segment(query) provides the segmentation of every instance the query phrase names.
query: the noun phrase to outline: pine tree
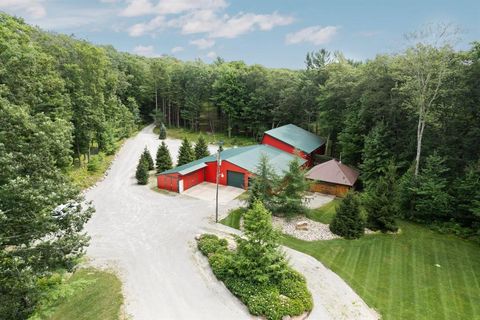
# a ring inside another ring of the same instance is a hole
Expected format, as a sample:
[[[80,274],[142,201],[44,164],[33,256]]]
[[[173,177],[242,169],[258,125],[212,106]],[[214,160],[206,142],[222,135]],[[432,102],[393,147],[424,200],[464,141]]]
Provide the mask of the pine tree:
[[[385,125],[383,123],[379,123],[376,127],[375,126],[365,138],[362,159],[362,164],[360,165],[362,181],[367,188],[379,178],[383,173],[388,164],[389,161],[392,157],[388,150],[387,134]]]
[[[153,170],[154,168],[154,161],[150,153],[147,148],[146,146],[143,152],[141,157],[145,160],[148,166],[148,170]]]
[[[277,184],[278,178],[273,169],[268,159],[265,155],[261,155],[260,161],[256,169],[248,187],[248,199],[247,201],[250,208],[257,200],[261,202],[266,208],[271,210],[273,206],[273,195],[275,187]]]
[[[464,226],[472,229],[474,235],[480,238],[480,160],[478,162],[467,167],[465,175],[459,178],[455,181],[454,192],[454,198],[456,210],[455,215],[455,219],[460,222]]]
[[[304,212],[305,208],[304,197],[309,188],[309,184],[305,177],[305,170],[300,165],[297,157],[289,163],[289,168],[281,182],[280,189],[276,196],[276,211],[285,215],[290,216]]]
[[[195,157],[194,152],[190,143],[186,137],[183,140],[182,144],[180,147],[177,162],[177,166],[180,166],[188,163],[195,160]]]
[[[207,144],[203,136],[201,135],[200,135],[194,149],[196,159],[200,159],[206,157],[210,155]]]
[[[170,153],[168,147],[163,140],[157,151],[156,156],[156,169],[157,173],[160,173],[164,171],[172,168],[172,161]]]
[[[386,170],[385,175],[379,178],[374,185],[369,188],[365,194],[363,203],[368,215],[367,218],[367,226],[373,230],[380,230],[383,232],[394,232],[398,230],[398,228],[395,222],[395,218],[398,214],[397,197],[397,189],[396,168],[395,163],[391,161]]]
[[[271,214],[263,205],[260,201],[255,201],[250,209],[244,215],[244,238],[236,237],[238,257],[235,262],[235,275],[256,283],[263,283],[278,280],[286,269],[287,265],[284,255],[279,250],[279,233],[273,228]]]
[[[148,163],[146,159],[142,155],[139,160],[136,170],[136,174],[135,174],[137,181],[138,184],[145,185],[148,183],[149,174],[148,171]]]
[[[417,186],[413,188],[415,200],[414,201],[414,220],[430,222],[437,220],[446,220],[451,209],[450,206],[452,199],[447,190],[448,182],[445,176],[449,169],[445,166],[443,158],[434,153],[426,159],[425,167],[422,169],[417,177]]]
[[[164,124],[165,123],[161,123],[159,135],[159,139],[161,140],[165,140],[167,136],[167,130]]]
[[[346,196],[339,205],[334,218],[329,226],[330,230],[334,233],[347,239],[353,239],[360,238],[364,233],[364,222],[361,217],[360,212],[360,207],[358,199],[356,194],[351,191]]]

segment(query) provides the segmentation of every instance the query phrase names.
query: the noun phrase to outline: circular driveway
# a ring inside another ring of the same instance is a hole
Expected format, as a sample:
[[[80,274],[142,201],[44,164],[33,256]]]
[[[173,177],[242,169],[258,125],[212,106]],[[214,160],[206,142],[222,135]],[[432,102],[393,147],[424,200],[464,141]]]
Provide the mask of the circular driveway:
[[[214,223],[215,203],[182,195],[156,192],[145,186],[137,185],[134,175],[139,157],[146,145],[154,157],[160,141],[153,132],[153,126],[148,126],[134,137],[127,140],[119,152],[106,178],[84,194],[87,200],[93,201],[96,212],[86,226],[86,230],[91,237],[90,245],[86,252],[93,266],[114,268],[118,272],[123,284],[126,305],[125,312],[135,320],[184,320],[218,319],[225,320],[252,319],[245,306],[226,289],[213,275],[206,260],[196,248],[195,235],[205,232],[239,232],[225,226]],[[305,276],[314,300],[314,307],[309,319],[378,319],[378,314],[367,306],[363,300],[338,276],[315,259],[302,253],[286,248],[286,253],[292,265]],[[182,141],[174,139],[166,139],[174,162]],[[238,206],[238,200],[220,205],[220,212],[224,214],[230,208]],[[215,146],[210,146],[210,151],[215,153]]]

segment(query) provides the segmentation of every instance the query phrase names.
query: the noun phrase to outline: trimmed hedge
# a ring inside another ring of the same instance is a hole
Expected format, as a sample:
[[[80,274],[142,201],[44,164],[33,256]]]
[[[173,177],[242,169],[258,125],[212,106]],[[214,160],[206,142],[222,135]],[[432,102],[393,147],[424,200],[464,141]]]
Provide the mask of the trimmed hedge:
[[[218,279],[224,282],[227,288],[245,304],[252,315],[263,316],[270,320],[280,320],[285,316],[296,316],[312,310],[313,306],[312,296],[308,290],[305,279],[301,274],[289,267],[282,273],[282,277],[278,280],[274,282],[261,283],[253,283],[235,274],[236,252],[228,249],[228,244],[226,240],[210,234],[203,234],[198,241],[198,248],[208,259],[213,272]]]

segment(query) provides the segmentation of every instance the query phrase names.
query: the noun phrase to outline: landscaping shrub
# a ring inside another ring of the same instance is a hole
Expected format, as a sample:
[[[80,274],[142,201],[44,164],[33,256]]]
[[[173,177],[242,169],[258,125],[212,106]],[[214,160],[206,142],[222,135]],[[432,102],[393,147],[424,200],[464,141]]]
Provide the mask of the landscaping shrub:
[[[247,306],[251,314],[265,317],[270,320],[279,320],[286,316],[297,316],[309,311],[313,308],[313,301],[310,293],[307,288],[305,278],[300,274],[289,267],[283,255],[278,249],[278,234],[271,226],[271,215],[258,200],[253,204],[253,208],[245,213],[244,221],[245,233],[245,238],[236,237],[237,250],[228,250],[227,241],[214,235],[202,235],[197,243],[201,252],[208,257],[213,272],[219,280],[223,281],[228,289]]]
[[[168,170],[172,168],[172,161],[170,153],[168,148],[164,141],[162,141],[162,142],[158,149],[157,148],[156,159],[156,169],[157,173],[161,173],[162,172]]]
[[[145,185],[148,183],[148,179],[149,175],[148,170],[148,162],[142,157],[141,156],[140,159],[136,169],[136,174],[135,174],[137,181],[138,184]]]
[[[228,242],[224,239],[220,239],[215,235],[207,234],[203,234],[200,238],[197,244],[199,249],[204,255],[208,256],[218,251],[219,250],[226,249],[227,247]]]
[[[96,172],[100,170],[100,167],[104,159],[102,152],[97,155],[90,158],[92,159],[88,162],[87,166],[87,170],[90,172]]]
[[[360,214],[360,209],[359,202],[355,193],[353,192],[349,192],[340,204],[337,210],[336,214],[329,227],[332,232],[347,239],[351,239],[360,238],[364,233],[364,222]]]
[[[207,143],[203,136],[204,135],[200,135],[194,148],[195,158],[196,159],[200,159],[209,156],[210,154]]]
[[[162,140],[166,139],[167,135],[167,131],[165,126],[162,122],[161,124],[159,134],[159,139]]]
[[[150,153],[147,148],[146,146],[143,152],[141,157],[147,162],[148,166],[148,170],[153,170],[155,165],[154,161]]]

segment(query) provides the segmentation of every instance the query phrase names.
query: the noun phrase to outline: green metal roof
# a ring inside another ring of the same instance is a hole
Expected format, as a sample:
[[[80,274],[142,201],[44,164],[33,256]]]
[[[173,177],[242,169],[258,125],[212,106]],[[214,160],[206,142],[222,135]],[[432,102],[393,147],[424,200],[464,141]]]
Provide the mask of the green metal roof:
[[[179,173],[183,175],[194,171],[204,167],[206,162],[215,161],[216,157],[212,155],[191,162],[165,171],[160,173],[161,174]]]
[[[316,135],[293,124],[288,124],[265,132],[265,134],[277,139],[290,145],[297,149],[305,152],[310,153],[322,146],[325,143],[323,139]]]
[[[234,164],[251,172],[255,172],[255,171],[263,154],[269,159],[269,163],[271,164],[274,171],[278,174],[283,174],[284,171],[288,170],[288,165],[294,158],[298,158],[300,165],[304,164],[306,160],[297,156],[288,153],[268,145],[257,145],[253,146],[228,149],[233,151],[226,156],[222,154],[222,159]]]
[[[296,157],[301,165],[305,163],[307,160],[267,145],[255,145],[251,146],[241,147],[227,149],[221,152],[221,159],[245,169],[251,172],[255,171],[260,161],[262,155],[265,155],[268,159],[274,170],[277,174],[281,174],[288,169],[289,163]],[[178,173],[184,175],[202,168],[206,166],[206,162],[216,161],[216,155],[212,155],[165,171],[160,174]]]

